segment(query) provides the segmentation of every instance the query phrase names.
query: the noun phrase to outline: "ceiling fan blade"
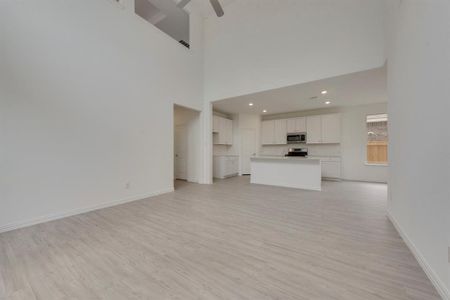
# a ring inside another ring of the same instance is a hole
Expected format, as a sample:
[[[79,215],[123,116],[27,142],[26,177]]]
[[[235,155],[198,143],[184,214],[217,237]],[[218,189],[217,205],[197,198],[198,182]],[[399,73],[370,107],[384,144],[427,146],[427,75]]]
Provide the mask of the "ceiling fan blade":
[[[224,12],[221,5],[218,0],[210,0],[210,2],[215,11],[217,16],[220,17],[222,17],[224,14]]]
[[[178,7],[183,8],[192,0],[181,0],[177,5]]]

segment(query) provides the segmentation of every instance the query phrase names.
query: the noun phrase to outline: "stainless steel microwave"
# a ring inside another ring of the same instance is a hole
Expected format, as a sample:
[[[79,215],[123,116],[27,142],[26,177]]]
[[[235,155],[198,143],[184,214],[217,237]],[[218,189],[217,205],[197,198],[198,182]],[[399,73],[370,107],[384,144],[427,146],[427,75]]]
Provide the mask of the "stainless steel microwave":
[[[306,133],[288,133],[287,136],[287,144],[291,144],[306,143]]]

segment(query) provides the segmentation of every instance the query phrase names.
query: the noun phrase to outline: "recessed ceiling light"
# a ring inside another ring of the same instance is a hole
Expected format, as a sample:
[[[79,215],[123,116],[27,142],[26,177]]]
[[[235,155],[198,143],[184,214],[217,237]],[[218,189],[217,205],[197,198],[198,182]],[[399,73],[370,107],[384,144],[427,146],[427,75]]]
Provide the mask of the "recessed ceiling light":
[[[253,106],[254,104],[253,103],[249,103],[249,106]]]
[[[267,109],[266,111],[264,108],[263,113],[267,113]]]
[[[324,90],[320,93],[324,95],[327,94],[327,90]]]
[[[325,104],[327,105],[331,104],[331,101],[326,101]]]

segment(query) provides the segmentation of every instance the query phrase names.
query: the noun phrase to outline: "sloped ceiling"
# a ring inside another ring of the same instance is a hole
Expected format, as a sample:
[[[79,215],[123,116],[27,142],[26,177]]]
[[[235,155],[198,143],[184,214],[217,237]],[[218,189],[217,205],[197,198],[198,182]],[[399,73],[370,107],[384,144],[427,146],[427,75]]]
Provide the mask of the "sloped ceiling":
[[[246,113],[263,114],[263,109],[267,110],[267,114],[272,114],[321,108],[349,106],[376,103],[387,102],[386,75],[386,67],[374,69],[325,79],[291,86],[222,100],[213,103],[214,109],[218,110],[225,113]],[[322,95],[320,92],[326,90],[328,94]],[[325,104],[326,101],[330,101],[330,104]],[[253,102],[253,106],[248,105]]]

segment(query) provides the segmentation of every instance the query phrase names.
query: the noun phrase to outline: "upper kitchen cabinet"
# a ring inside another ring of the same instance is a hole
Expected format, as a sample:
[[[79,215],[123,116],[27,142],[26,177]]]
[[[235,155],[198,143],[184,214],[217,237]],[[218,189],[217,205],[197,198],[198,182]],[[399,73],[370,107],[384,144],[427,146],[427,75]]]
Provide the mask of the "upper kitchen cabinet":
[[[232,126],[233,121],[228,119],[224,119],[223,130],[225,133],[225,144],[228,145],[232,145],[233,143],[233,124]]]
[[[287,119],[287,133],[301,133],[306,132],[306,118],[304,117],[301,117],[297,118],[293,118]]]
[[[217,116],[214,115],[213,118],[213,143],[217,145],[232,145],[232,137],[233,139],[232,130],[232,120]]]
[[[323,144],[340,143],[341,127],[341,119],[340,114],[328,114],[326,115],[318,115],[303,117],[284,119],[262,121],[261,126],[261,141],[262,145],[283,145],[287,144],[287,133],[307,133],[307,144]]]
[[[311,144],[314,143],[322,143],[322,120],[320,115],[316,115],[318,116],[309,116],[306,118],[307,132],[307,143]]]
[[[264,145],[277,145],[286,144],[287,142],[286,135],[287,137],[287,123],[285,118],[280,120],[273,120],[263,121],[261,124],[261,143]]]
[[[308,116],[306,119],[307,131],[307,143],[312,144],[336,143],[340,143],[341,131],[341,119],[340,114],[329,114],[325,115]]]
[[[213,133],[218,133],[220,128],[220,120],[221,118],[219,116],[213,115]]]
[[[274,125],[275,126],[274,131],[274,144],[287,144],[287,121],[286,119],[282,119],[280,120],[275,120]]]
[[[267,121],[262,121],[261,126],[261,143],[264,145],[269,145],[274,144],[275,138],[274,139],[275,133],[275,121],[271,120]]]

